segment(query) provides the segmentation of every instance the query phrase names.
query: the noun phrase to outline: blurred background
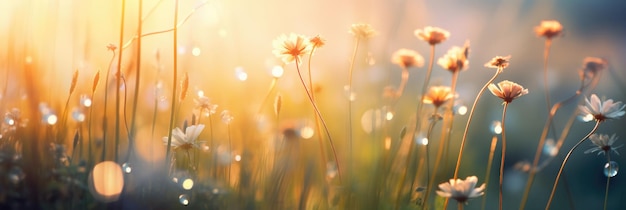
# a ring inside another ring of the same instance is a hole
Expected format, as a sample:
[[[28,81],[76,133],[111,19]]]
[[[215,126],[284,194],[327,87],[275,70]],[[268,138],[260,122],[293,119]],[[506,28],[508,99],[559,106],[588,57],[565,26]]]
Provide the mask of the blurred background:
[[[429,45],[413,36],[414,30],[433,25],[450,31],[450,38],[436,47],[435,58],[441,57],[451,46],[462,46],[466,39],[470,41],[470,68],[461,72],[458,86],[459,100],[469,107],[481,87],[495,71],[482,66],[496,55],[512,55],[510,66],[495,81],[512,80],[528,88],[530,93],[510,105],[507,118],[508,150],[505,166],[505,209],[515,209],[519,204],[527,175],[515,169],[515,164],[524,161],[532,161],[539,138],[547,117],[543,81],[543,55],[544,39],[536,36],[533,30],[542,20],[559,20],[564,27],[564,35],[554,39],[548,64],[550,89],[553,103],[573,95],[579,86],[578,73],[586,56],[605,58],[610,66],[592,93],[618,101],[626,101],[626,23],[626,2],[613,0],[586,1],[582,0],[515,0],[507,1],[485,0],[474,1],[366,0],[272,0],[258,1],[236,0],[181,0],[178,20],[188,19],[179,28],[178,49],[173,49],[172,32],[143,37],[141,50],[133,42],[123,49],[122,70],[130,87],[134,87],[135,58],[140,52],[142,72],[139,109],[137,150],[141,161],[160,164],[165,154],[160,138],[167,134],[169,107],[168,98],[171,94],[172,54],[178,53],[178,72],[189,74],[190,98],[201,91],[222,109],[230,109],[236,120],[232,126],[235,145],[246,145],[245,139],[253,138],[244,128],[254,123],[256,113],[262,105],[272,79],[271,69],[282,64],[272,53],[272,41],[281,34],[295,33],[311,36],[320,35],[327,43],[316,51],[312,61],[312,78],[318,89],[319,105],[341,152],[346,150],[346,94],[343,87],[348,84],[348,71],[355,39],[348,31],[353,23],[369,23],[379,33],[362,44],[356,56],[353,87],[356,95],[354,106],[355,141],[374,141],[370,133],[361,128],[360,120],[366,111],[382,108],[383,87],[399,84],[401,69],[390,62],[391,54],[402,47],[416,50],[428,60]],[[34,100],[47,103],[59,113],[63,109],[74,70],[79,70],[79,81],[74,97],[91,92],[92,77],[100,70],[102,77],[113,56],[106,46],[111,43],[119,45],[121,2],[105,0],[83,1],[36,0],[31,1],[0,1],[0,84],[5,85],[1,106],[3,112]],[[561,180],[552,209],[599,209],[603,202],[606,178],[602,170],[606,160],[603,155],[583,154],[592,144],[586,141],[573,154],[565,170],[566,178]],[[501,117],[501,100],[486,92],[478,105],[460,173],[461,177],[476,175],[483,183],[491,136],[490,125]],[[310,106],[297,77],[295,65],[284,65],[284,74],[275,90],[283,96],[282,118],[307,123],[312,121]],[[537,175],[529,200],[528,209],[544,208],[562,156],[594,125],[577,120],[556,159]],[[398,103],[390,132],[400,133],[401,127],[410,123],[426,68],[412,68],[406,91]],[[143,33],[173,28],[174,0],[143,0]],[[126,0],[124,43],[130,40],[137,34],[138,4],[137,0]],[[609,209],[619,209],[626,206],[623,174],[619,173],[611,181]],[[598,133],[621,136],[615,145],[622,145],[626,136],[626,119],[607,121],[600,126]],[[497,169],[493,168],[487,192],[488,209],[497,208]],[[453,127],[451,151],[456,151],[468,116],[458,116]],[[150,138],[151,118],[154,97],[165,97],[159,105],[158,137]],[[450,73],[435,64],[431,84],[450,85]],[[559,133],[576,106],[571,104],[560,110],[554,123]],[[189,118],[195,105],[189,98],[180,109],[179,115]],[[225,136],[228,130],[221,122],[216,128],[216,136]],[[478,199],[468,205],[466,209],[480,209],[480,203]],[[369,151],[357,152],[357,157],[368,160]],[[614,161],[625,164],[624,156],[611,155]],[[163,93],[154,94],[155,85],[160,81]],[[272,106],[270,102],[264,105],[269,115]],[[94,104],[103,103],[101,98],[94,98]],[[451,152],[450,159],[455,160],[456,152]],[[366,167],[366,160],[357,167]]]

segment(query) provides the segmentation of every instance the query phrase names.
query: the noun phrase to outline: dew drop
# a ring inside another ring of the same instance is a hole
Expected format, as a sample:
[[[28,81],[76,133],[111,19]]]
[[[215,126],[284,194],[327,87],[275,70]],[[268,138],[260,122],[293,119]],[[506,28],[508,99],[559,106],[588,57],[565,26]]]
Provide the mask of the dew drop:
[[[614,161],[610,161],[604,165],[604,172],[605,176],[609,177],[613,177],[617,175],[619,168],[619,167],[618,163]]]
[[[189,196],[186,194],[182,194],[180,195],[179,196],[179,200],[180,204],[184,205],[185,206],[189,205]]]
[[[122,165],[122,169],[124,173],[129,174],[132,172],[132,168],[130,164],[128,163],[123,163]]]

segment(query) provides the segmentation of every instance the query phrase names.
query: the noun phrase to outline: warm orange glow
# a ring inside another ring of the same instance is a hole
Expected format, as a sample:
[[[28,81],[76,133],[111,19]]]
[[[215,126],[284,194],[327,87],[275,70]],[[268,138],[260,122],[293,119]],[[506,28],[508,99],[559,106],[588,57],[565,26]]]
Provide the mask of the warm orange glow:
[[[101,162],[94,166],[89,178],[89,186],[91,194],[98,200],[105,202],[111,202],[117,200],[122,190],[124,185],[124,181],[121,167],[116,163],[112,161],[105,161]]]

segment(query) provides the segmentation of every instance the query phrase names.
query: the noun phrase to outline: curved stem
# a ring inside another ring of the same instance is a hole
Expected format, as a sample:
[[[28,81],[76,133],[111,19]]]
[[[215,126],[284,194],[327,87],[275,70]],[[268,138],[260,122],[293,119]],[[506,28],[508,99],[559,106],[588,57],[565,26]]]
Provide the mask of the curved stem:
[[[476,106],[477,103],[480,98],[485,90],[486,90],[489,84],[491,84],[502,71],[502,70],[500,67],[488,82],[480,89],[480,90],[474,101],[468,117],[468,120],[465,127],[462,139],[460,146],[459,154],[457,160],[453,177],[454,180],[458,177],[458,173],[464,149],[465,143],[466,142],[470,124],[471,124],[474,113]]]
[[[299,59],[296,59],[295,61],[298,74],[301,82],[310,101],[318,117],[319,117],[322,124],[329,140],[333,153],[335,159],[335,163],[337,166],[337,170],[340,183],[342,182],[342,175],[339,162],[334,144],[327,125],[320,112],[316,104],[311,95],[310,91],[306,88],[306,84],[302,76],[299,66]]]
[[[107,132],[108,128],[107,123],[108,125],[107,116],[107,111],[108,91],[108,87],[110,75],[110,73],[112,66],[114,60],[116,56],[116,54],[114,50],[112,50],[112,56],[109,62],[105,79],[105,83],[104,88],[105,86],[104,97],[103,120],[102,124],[103,138],[103,150],[101,156],[101,161],[104,161],[106,157],[107,137]]]
[[[502,150],[500,167],[499,176],[499,209],[502,210],[503,206],[503,201],[502,188],[503,182],[504,164],[505,160],[506,144],[506,127],[505,125],[506,113],[508,106],[508,102],[505,102],[504,105],[502,116],[502,122],[501,120],[502,126],[502,147],[501,145]]]
[[[327,162],[326,158],[326,154],[323,143],[322,135],[319,134],[323,133],[321,131],[319,119],[314,111],[315,126],[316,132],[318,135],[318,140],[320,148],[322,171],[323,172],[325,171]],[[313,86],[311,66],[313,53],[315,52],[316,48],[314,45],[311,50],[309,55],[308,66],[308,76],[309,88],[311,95],[312,101],[316,102],[315,97],[315,91]]]
[[[536,151],[534,159],[529,172],[529,176],[527,181],[519,209],[522,210],[524,209],[534,180],[534,177],[537,171],[537,167],[541,156],[542,148],[543,148],[550,128],[553,127],[553,120],[557,112],[563,104],[569,103],[583,93],[584,87],[585,89],[584,81],[581,81],[581,85],[579,89],[575,93],[575,94],[568,98],[553,105],[550,110],[548,118],[542,132]],[[566,126],[558,142],[562,143],[561,139],[565,140],[565,134],[568,133],[564,131],[569,131],[569,126]],[[571,123],[567,124],[571,126]],[[572,119],[569,121],[573,122]]]
[[[596,121],[596,123],[591,131],[576,144],[574,146],[572,149],[570,149],[562,163],[556,178],[547,204],[546,205],[545,209],[548,210],[553,199],[558,183],[560,177],[564,167],[572,152],[591,135],[596,131],[599,126],[601,122],[602,121]]]

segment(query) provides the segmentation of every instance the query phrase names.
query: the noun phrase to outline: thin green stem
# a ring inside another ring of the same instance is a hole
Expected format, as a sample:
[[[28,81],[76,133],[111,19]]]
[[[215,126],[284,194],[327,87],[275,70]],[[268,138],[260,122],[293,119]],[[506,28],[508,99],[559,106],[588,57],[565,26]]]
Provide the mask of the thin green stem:
[[[489,185],[491,169],[492,168],[494,153],[495,153],[495,149],[497,145],[497,139],[498,141],[497,135],[495,135],[492,137],[492,141],[491,143],[489,156],[487,166],[485,178],[486,187],[487,186]],[[484,195],[483,194],[482,199],[481,209],[484,210],[486,206],[486,195]]]
[[[508,106],[509,102],[505,102],[504,105],[501,124],[502,124],[502,143],[501,150],[502,150],[500,167],[499,174],[499,209],[502,210],[503,206],[503,202],[502,187],[503,183],[504,167],[505,160],[506,144],[506,127],[505,125],[506,113]]]
[[[583,80],[579,89],[575,93],[575,94],[568,98],[553,105],[550,110],[548,118],[542,132],[531,167],[528,178],[522,198],[519,210],[523,210],[525,207],[536,172],[538,171],[537,168],[541,154],[542,148],[543,148],[550,128],[553,127],[553,120],[557,112],[562,105],[569,103],[583,93],[584,88],[587,87],[584,83],[584,80]],[[569,131],[570,126],[566,126],[563,133],[561,134],[561,138],[558,142],[562,143],[562,139],[564,140],[567,133],[564,131]],[[567,124],[571,126],[571,123]]]
[[[227,126],[228,140],[229,144],[229,148],[228,150],[231,157],[232,159],[232,142],[230,129],[230,125],[228,122]],[[228,165],[228,184],[230,187],[231,183],[231,173],[232,163]]]
[[[114,158],[115,162],[118,162],[118,158],[120,135],[120,115],[119,117],[120,109],[120,96],[121,74],[121,70],[122,58],[123,50],[120,50],[118,59],[117,64],[116,80],[116,84],[115,91],[116,89],[115,108],[115,139]],[[123,44],[124,33],[125,13],[125,0],[122,0],[121,17],[120,24],[120,28],[119,47]]]
[[[315,126],[316,132],[318,135],[318,140],[320,148],[321,158],[322,162],[321,163],[321,170],[324,174],[327,161],[326,158],[326,153],[324,148],[323,141],[321,133],[321,129],[319,119],[315,113],[314,111]],[[308,66],[308,75],[309,89],[311,93],[311,97],[314,102],[316,102],[315,96],[315,92],[312,80],[312,74],[311,65],[314,51],[315,53],[316,47],[317,46],[313,46],[311,50],[309,55]]]
[[[347,92],[348,102],[348,132],[349,154],[348,175],[351,179],[353,164],[353,140],[352,119],[353,91],[353,73],[356,57],[360,43],[358,35],[355,40],[355,45],[352,56],[349,69],[348,88]]]
[[[570,149],[562,163],[556,178],[547,204],[546,205],[545,209],[548,210],[553,199],[559,180],[560,177],[566,163],[573,151],[581,144],[591,135],[596,131],[599,126],[601,122],[602,121],[596,121],[596,122],[592,130],[585,136],[576,144]]]
[[[463,203],[459,202],[457,202],[457,206],[458,210],[463,210],[464,208],[464,207]]]
[[[468,133],[470,124],[471,124],[478,100],[479,100],[483,93],[487,88],[489,84],[491,84],[502,71],[502,70],[503,69],[499,68],[489,81],[488,80],[485,84],[480,90],[474,101],[468,117],[468,120],[466,124],[461,142],[458,156],[453,177],[453,179],[457,179],[458,178],[458,174],[463,153],[465,144],[467,140]]]
[[[109,80],[110,76],[110,72],[112,67],[113,62],[116,56],[115,50],[111,50],[112,52],[112,56],[109,62],[105,79],[105,83],[104,87],[105,89],[104,94],[104,98],[103,119],[102,125],[103,137],[103,148],[101,156],[101,161],[104,161],[106,157],[107,137],[108,125],[107,114],[108,88]]]
[[[544,77],[544,86],[546,101],[548,111],[549,110],[551,106],[550,97],[550,90],[548,82],[548,62],[551,44],[552,40],[548,38],[545,42],[544,55],[543,69]]]
[[[146,33],[139,36],[135,35],[132,39],[128,41],[124,44],[123,45],[120,43],[121,49],[125,49],[131,45],[135,40],[139,40],[141,38],[139,37],[144,37],[154,35],[170,32],[177,30],[177,28],[181,27],[198,9],[204,6],[210,2],[210,1],[207,0],[202,2],[196,6],[186,15],[182,21],[178,22],[178,15],[176,15],[174,24],[175,23],[176,23],[173,28],[157,31]],[[178,14],[178,11],[175,11],[176,14]],[[145,16],[148,17],[149,15]]]
[[[178,10],[179,4],[178,0],[176,0],[174,10],[174,23],[175,23],[173,31],[173,76],[171,104],[170,122],[169,124],[166,153],[166,166],[170,166],[171,162],[171,152],[172,130],[174,125],[174,121],[176,101],[177,78],[177,72],[178,50],[177,52],[178,47],[177,40],[178,32],[176,23],[178,22]]]
[[[426,147],[425,158],[426,176],[426,180],[427,186],[430,186],[427,184],[431,182],[430,175],[430,159],[429,157],[430,143],[431,142],[427,142]],[[436,107],[434,112],[433,115],[431,123],[429,126],[427,133],[427,137],[428,141],[430,141],[433,132],[432,132],[435,125],[439,119],[438,118],[438,108],[440,107]],[[422,205],[422,210],[425,210],[427,205],[428,197],[430,189],[430,188],[427,187],[425,191],[426,192],[423,201],[424,201]],[[411,185],[410,192],[414,191],[413,190],[413,185]]]
[[[443,121],[441,138],[440,139],[441,148],[441,152],[438,156],[436,162],[432,180],[435,180],[439,165],[440,161],[447,165],[447,160],[442,161],[440,160],[444,158],[448,159],[447,158],[447,150],[449,143],[451,133],[453,124],[454,118],[452,111],[454,103],[455,97],[452,97],[448,103],[448,107],[445,110]],[[456,87],[460,70],[458,70],[453,72],[451,86],[451,95],[456,95]],[[447,209],[449,198],[446,198],[443,205],[444,209]]]
[[[126,162],[130,161],[132,151],[134,150],[134,146],[136,131],[137,106],[138,102],[140,84],[141,62],[141,55],[142,41],[140,36],[137,40],[137,44],[136,65],[136,70],[135,87],[133,99],[131,122],[129,134],[129,144],[127,152]],[[137,33],[140,34],[142,33],[142,26],[143,4],[143,0],[138,0],[138,24]]]
[[[415,137],[420,129],[422,121],[421,120],[421,115],[424,104],[424,95],[426,95],[426,91],[428,87],[428,83],[430,83],[430,76],[432,72],[433,68],[433,64],[435,60],[435,45],[430,45],[430,58],[428,61],[428,68],[426,71],[426,75],[424,78],[424,82],[422,85],[422,91],[417,102],[417,108],[415,114],[415,127],[413,127],[413,132],[411,135],[409,143],[409,154],[413,154],[411,150],[413,150],[415,146]],[[406,162],[407,166],[404,169],[403,177],[400,182],[400,186],[397,192],[395,209],[400,208],[400,195],[404,186],[405,178],[409,172],[407,167],[411,164],[410,161]],[[437,164],[434,165],[437,167]]]
[[[606,185],[605,189],[605,193],[603,209],[606,210],[607,208],[608,200],[609,190],[611,175],[613,169],[612,168],[610,154],[610,150],[605,152],[606,154],[608,167],[609,173],[604,175],[608,176],[607,177]]]
[[[340,183],[342,182],[342,175],[339,162],[334,144],[327,125],[318,108],[316,104],[311,95],[310,91],[306,88],[306,84],[302,76],[299,66],[299,59],[296,58],[295,61],[298,74],[301,82],[309,99],[323,126],[329,140],[333,154],[335,159],[335,163],[337,167],[337,170]]]

